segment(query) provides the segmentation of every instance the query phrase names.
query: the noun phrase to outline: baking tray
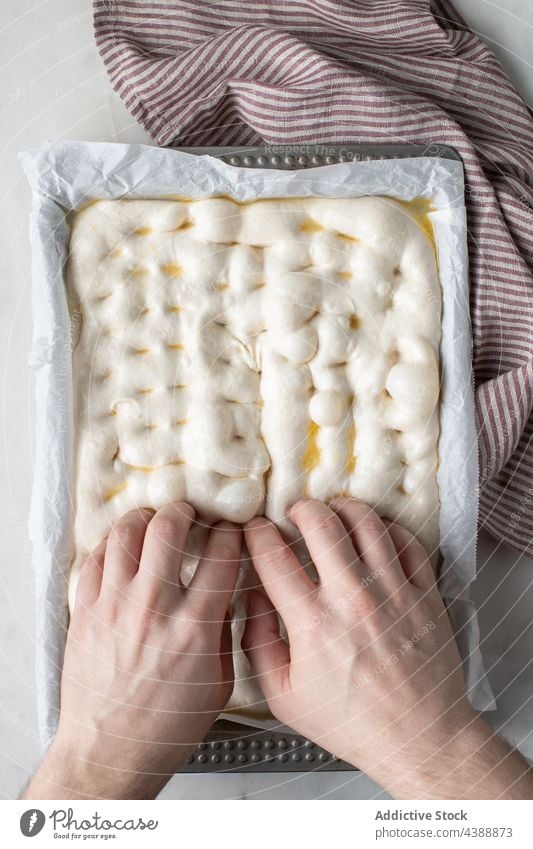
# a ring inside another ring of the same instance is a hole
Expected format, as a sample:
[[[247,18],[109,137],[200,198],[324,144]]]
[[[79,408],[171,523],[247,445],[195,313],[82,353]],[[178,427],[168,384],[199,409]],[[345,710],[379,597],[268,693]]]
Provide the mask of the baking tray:
[[[197,748],[179,772],[184,773],[242,772],[255,773],[334,771],[358,771],[352,766],[333,756],[325,750],[300,735],[258,729],[227,720],[218,720],[205,739]],[[356,144],[323,144],[289,144],[252,146],[178,147],[179,151],[199,155],[211,155],[234,167],[292,170],[300,170],[340,163],[419,157],[437,157],[462,161],[455,148],[437,143],[424,145]]]
[[[227,720],[218,720],[203,743],[199,745],[179,772],[184,773],[223,772],[228,773],[241,772],[258,773],[326,771],[345,770],[354,771],[354,768],[335,757],[319,746],[299,735],[257,729]]]
[[[424,145],[406,144],[399,145],[381,144],[290,144],[253,146],[187,147],[177,147],[179,151],[200,155],[210,155],[222,160],[227,164],[240,167],[285,170],[298,170],[340,163],[389,159],[402,159],[416,157],[437,157],[462,161],[456,150],[450,146],[437,143]]]

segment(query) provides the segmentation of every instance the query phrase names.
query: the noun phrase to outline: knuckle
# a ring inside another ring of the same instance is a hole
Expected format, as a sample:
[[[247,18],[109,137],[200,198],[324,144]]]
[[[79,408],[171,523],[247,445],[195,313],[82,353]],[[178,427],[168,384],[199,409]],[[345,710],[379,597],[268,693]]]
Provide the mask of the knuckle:
[[[310,647],[313,652],[322,644],[322,639],[325,629],[331,626],[330,616],[335,614],[329,614],[326,607],[311,610],[308,615],[300,617],[291,627],[291,638],[297,635],[302,639],[310,638]]]
[[[190,611],[188,616],[179,617],[177,624],[178,640],[181,651],[193,651],[197,654],[206,653],[209,647],[208,631],[199,620],[195,617],[194,612]]]
[[[94,609],[98,611],[98,617],[91,620],[91,627],[94,627],[95,638],[101,642],[102,638],[101,630],[103,625],[107,626],[113,630],[119,623],[125,607],[124,602],[118,599],[114,593],[109,593],[104,597],[99,598]],[[100,635],[97,634],[97,628],[100,628]]]
[[[349,618],[364,620],[370,618],[377,612],[379,605],[375,592],[371,588],[365,587],[358,587],[358,591],[350,601],[346,608],[346,611]]]
[[[388,596],[387,603],[387,609],[391,610],[396,618],[400,619],[413,609],[417,607],[419,600],[419,592],[411,583],[408,579],[405,579],[402,584],[398,587]]]

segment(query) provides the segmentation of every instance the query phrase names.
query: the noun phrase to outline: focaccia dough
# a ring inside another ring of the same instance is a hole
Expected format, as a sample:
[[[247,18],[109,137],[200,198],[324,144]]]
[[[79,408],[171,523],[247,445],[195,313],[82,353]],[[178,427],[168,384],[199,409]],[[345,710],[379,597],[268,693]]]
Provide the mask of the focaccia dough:
[[[285,518],[287,508],[303,494],[326,501],[340,494],[356,496],[375,506],[378,512],[407,526],[434,553],[438,545],[437,457],[441,296],[426,202],[401,203],[388,198],[332,199],[306,198],[262,200],[241,204],[227,198],[96,201],[73,215],[67,288],[74,333],[73,369],[75,393],[75,517],[71,599],[80,563],[122,514],[140,505],[157,508],[167,501],[186,500],[209,522],[224,518],[239,523],[264,512],[293,539],[295,530]],[[259,699],[256,689],[247,693],[239,683],[232,704],[249,704]],[[238,653],[239,675],[249,674],[242,655]]]

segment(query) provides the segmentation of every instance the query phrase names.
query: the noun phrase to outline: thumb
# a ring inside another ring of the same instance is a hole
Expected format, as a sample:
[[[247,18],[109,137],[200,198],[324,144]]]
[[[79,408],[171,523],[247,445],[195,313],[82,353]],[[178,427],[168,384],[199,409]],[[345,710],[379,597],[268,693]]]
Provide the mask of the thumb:
[[[279,701],[290,689],[290,654],[288,645],[280,636],[278,615],[265,595],[257,591],[249,591],[246,599],[247,613],[247,621],[241,644],[260,685],[271,710],[276,715]]]

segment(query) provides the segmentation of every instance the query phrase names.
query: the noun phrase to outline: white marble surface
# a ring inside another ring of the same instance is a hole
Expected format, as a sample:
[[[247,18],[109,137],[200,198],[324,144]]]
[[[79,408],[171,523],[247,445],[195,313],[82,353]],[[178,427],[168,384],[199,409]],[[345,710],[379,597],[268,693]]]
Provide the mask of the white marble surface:
[[[0,302],[0,343],[2,420],[0,458],[0,516],[3,544],[0,604],[0,798],[15,798],[36,762],[37,752],[34,677],[34,617],[30,552],[26,529],[31,481],[34,414],[31,377],[26,364],[31,334],[30,297],[30,260],[27,227],[30,201],[29,191],[16,159],[17,150],[34,146],[47,139],[70,138],[112,141],[147,141],[111,90],[93,44],[90,0],[3,0],[0,16],[0,143],[2,151],[0,182],[0,273],[3,287]],[[489,537],[482,536],[479,548],[480,576],[474,591],[480,608],[483,652],[499,705],[490,720],[533,759],[533,676],[530,665],[532,656],[533,562],[495,544]],[[383,791],[362,774],[339,774],[275,776],[186,776],[173,779],[164,791],[164,798],[372,798]],[[529,0],[461,0],[457,5],[484,39],[489,41],[525,99],[533,105],[533,72],[527,58],[533,56],[533,31]]]

